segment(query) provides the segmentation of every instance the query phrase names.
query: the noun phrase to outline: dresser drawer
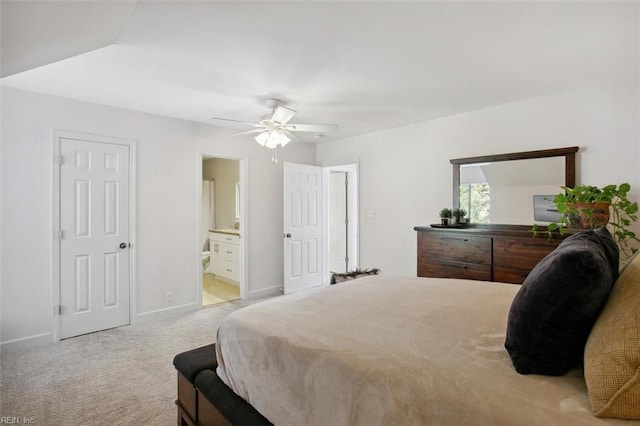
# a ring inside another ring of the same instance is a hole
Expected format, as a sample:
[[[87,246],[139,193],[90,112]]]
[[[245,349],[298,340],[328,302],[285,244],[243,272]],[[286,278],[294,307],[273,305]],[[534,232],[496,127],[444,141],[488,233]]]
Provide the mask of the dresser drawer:
[[[491,281],[491,266],[445,260],[435,260],[427,261],[419,265],[418,276],[429,277],[454,278],[478,280]]]
[[[556,241],[548,242],[544,239],[538,238],[521,239],[509,238],[494,238],[493,247],[493,264],[496,266],[529,270],[538,264],[545,256],[556,248],[559,243]]]
[[[419,254],[422,258],[424,262],[433,259],[445,259],[460,262],[487,265],[491,265],[491,255],[492,239],[488,237],[469,236],[451,233],[434,234],[436,233],[420,238],[420,245]]]
[[[528,269],[514,268],[499,266],[493,266],[493,281],[500,282],[516,284],[522,284],[530,272],[532,270]]]

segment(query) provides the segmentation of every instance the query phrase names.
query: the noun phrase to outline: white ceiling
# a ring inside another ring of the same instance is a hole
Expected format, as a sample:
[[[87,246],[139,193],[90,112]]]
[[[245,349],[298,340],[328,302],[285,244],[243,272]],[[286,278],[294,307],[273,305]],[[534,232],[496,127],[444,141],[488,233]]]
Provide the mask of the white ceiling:
[[[97,103],[212,124],[211,116],[254,122],[268,112],[263,100],[276,97],[298,112],[291,123],[338,124],[338,130],[324,139],[304,139],[315,142],[366,133],[519,100],[638,76],[638,5],[634,2],[377,2],[163,1],[71,1],[2,1],[2,85]]]

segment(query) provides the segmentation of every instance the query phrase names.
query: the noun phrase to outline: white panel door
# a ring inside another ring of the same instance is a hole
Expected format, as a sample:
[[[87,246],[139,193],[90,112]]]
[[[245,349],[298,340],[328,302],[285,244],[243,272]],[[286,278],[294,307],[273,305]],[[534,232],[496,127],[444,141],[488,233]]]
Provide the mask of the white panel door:
[[[60,290],[61,304],[60,337],[64,338],[129,324],[130,267],[129,244],[130,239],[129,212],[129,163],[130,159],[129,146],[116,144],[60,138],[61,163],[60,174]]]
[[[322,187],[322,168],[315,166],[284,162],[284,293],[287,294],[321,285],[322,281],[321,267],[322,245],[321,195]]]

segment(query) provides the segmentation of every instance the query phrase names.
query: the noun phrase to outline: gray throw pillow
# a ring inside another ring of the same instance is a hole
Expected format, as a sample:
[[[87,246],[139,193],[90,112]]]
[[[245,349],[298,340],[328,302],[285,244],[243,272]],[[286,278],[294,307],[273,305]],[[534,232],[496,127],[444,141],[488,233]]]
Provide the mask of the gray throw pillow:
[[[525,280],[513,301],[509,313],[505,346],[518,373],[525,374],[562,375],[579,365],[583,357],[585,344],[592,327],[607,299],[618,274],[618,248],[606,227],[577,233],[567,238],[552,252],[536,265]]]

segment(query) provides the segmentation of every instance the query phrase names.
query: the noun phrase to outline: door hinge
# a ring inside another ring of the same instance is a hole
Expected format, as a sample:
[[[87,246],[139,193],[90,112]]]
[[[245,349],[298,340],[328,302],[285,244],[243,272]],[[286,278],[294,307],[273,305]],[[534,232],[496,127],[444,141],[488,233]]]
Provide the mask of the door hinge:
[[[58,315],[62,315],[63,313],[63,307],[62,305],[58,305],[58,310],[57,308],[58,314]]]
[[[64,238],[64,230],[58,230],[57,233],[57,237],[59,241],[63,240]]]
[[[61,155],[59,155],[58,158],[58,165],[60,166],[64,164],[64,157]]]

